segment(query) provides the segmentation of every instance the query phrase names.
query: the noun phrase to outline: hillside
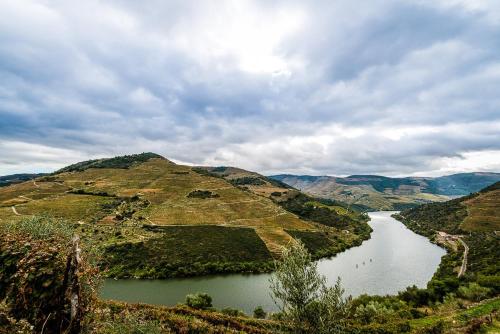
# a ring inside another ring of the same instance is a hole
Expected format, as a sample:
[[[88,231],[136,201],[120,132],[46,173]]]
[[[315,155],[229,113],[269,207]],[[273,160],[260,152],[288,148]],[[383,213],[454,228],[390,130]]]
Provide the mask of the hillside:
[[[0,189],[0,222],[17,221],[34,216],[44,215],[73,222],[85,241],[99,246],[104,251],[102,266],[110,277],[144,277],[159,278],[229,272],[254,272],[271,270],[273,258],[279,257],[281,248],[294,240],[295,230],[308,235],[309,239],[318,240],[325,246],[317,250],[315,256],[331,255],[357,244],[369,237],[370,230],[363,215],[331,205],[314,203],[313,199],[280,183],[254,173],[233,169],[261,181],[260,185],[245,184],[248,180],[240,177],[234,172],[223,177],[205,169],[179,165],[153,153],[142,154],[81,162],[62,169],[50,175]],[[295,209],[286,206],[296,198],[302,199]],[[346,229],[353,233],[342,233]]]
[[[433,178],[427,177],[415,177],[395,178],[373,175],[353,175],[348,177],[316,176],[275,175],[270,178],[280,181],[314,196],[342,201],[362,210],[401,210],[425,203],[445,201],[457,196],[463,196],[479,190],[500,180],[500,173],[463,173]]]
[[[396,217],[411,229],[418,233],[425,235],[442,244],[450,250],[449,261],[442,261],[447,264],[449,268],[440,268],[441,274],[445,276],[453,275],[464,276],[469,280],[477,280],[482,281],[486,284],[493,284],[493,288],[500,292],[499,278],[500,266],[498,259],[500,255],[500,237],[497,233],[500,229],[500,181],[476,193],[442,203],[432,203],[400,212]]]
[[[16,174],[10,175],[0,176],[0,187],[4,187],[12,184],[24,182],[32,179],[46,175],[47,174],[40,173],[38,174]]]

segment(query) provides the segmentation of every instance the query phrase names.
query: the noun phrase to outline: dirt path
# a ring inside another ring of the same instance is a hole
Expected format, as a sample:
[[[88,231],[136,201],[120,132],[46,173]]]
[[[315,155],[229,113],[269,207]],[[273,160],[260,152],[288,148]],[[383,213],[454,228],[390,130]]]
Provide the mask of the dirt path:
[[[22,195],[21,195],[17,197],[25,199],[31,201],[34,199],[32,199],[27,197]]]
[[[33,180],[33,182],[34,186],[38,188],[39,187],[41,187],[36,183],[37,182]]]
[[[16,206],[12,206],[11,208],[14,214],[20,216],[22,215],[18,213],[15,207]]]
[[[458,239],[464,247],[464,251],[462,263],[459,273],[458,272],[458,277],[460,277],[464,274],[465,274],[467,267],[467,257],[469,250],[469,248],[465,242],[460,238],[458,238]]]
[[[446,245],[450,245],[454,251],[458,251],[458,242],[462,244],[464,248],[463,260],[458,275],[459,278],[466,272],[467,266],[467,259],[469,248],[465,242],[462,239],[460,235],[452,235],[442,231],[437,231],[437,242]]]

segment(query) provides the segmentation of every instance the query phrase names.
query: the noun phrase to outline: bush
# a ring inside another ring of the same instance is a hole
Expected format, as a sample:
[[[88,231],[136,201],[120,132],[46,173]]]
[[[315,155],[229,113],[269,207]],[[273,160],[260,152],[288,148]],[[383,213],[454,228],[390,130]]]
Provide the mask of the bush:
[[[355,316],[361,323],[368,324],[372,322],[383,323],[388,322],[395,312],[391,309],[386,307],[380,303],[376,301],[371,301],[365,305],[361,305],[357,307],[355,312]]]
[[[186,305],[193,308],[198,309],[207,309],[212,307],[212,297],[210,296],[206,293],[197,293],[195,294],[188,294],[186,297]]]
[[[3,225],[0,229],[0,298],[5,301],[11,316],[18,320],[24,319],[34,326],[35,331],[40,332],[43,326],[46,333],[58,333],[61,329],[65,332],[78,332],[84,315],[91,310],[96,295],[95,290],[97,285],[98,273],[85,259],[85,253],[78,257],[78,239],[71,240],[71,231],[66,223],[43,217],[36,217],[18,222],[15,226]],[[77,296],[76,314],[71,312],[73,298]]]
[[[243,316],[245,314],[241,311],[233,308],[227,307],[222,309],[221,308],[220,312],[227,315],[235,317],[239,316]]]
[[[460,298],[462,298],[473,301],[479,301],[483,299],[487,298],[491,291],[491,289],[484,287],[483,287],[478,284],[474,282],[475,283],[471,283],[466,287],[467,286],[462,286],[458,289],[457,294]]]
[[[267,315],[262,306],[258,306],[254,309],[253,313],[253,317],[259,319],[265,319]]]
[[[219,195],[210,191],[206,190],[194,190],[187,195],[188,198],[197,198],[204,199],[211,198],[215,198],[219,197]]]

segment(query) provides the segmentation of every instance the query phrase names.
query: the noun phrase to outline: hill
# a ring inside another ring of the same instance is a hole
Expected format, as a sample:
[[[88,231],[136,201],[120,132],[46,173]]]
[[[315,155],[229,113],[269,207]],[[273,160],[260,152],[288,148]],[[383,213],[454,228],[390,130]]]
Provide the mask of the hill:
[[[64,168],[52,174],[0,189],[0,222],[18,221],[34,216],[47,216],[72,222],[86,242],[98,245],[103,253],[102,266],[110,277],[138,277],[159,278],[229,272],[249,272],[270,271],[273,258],[279,257],[281,249],[300,235],[306,235],[317,257],[333,254],[360,243],[369,236],[370,230],[365,216],[332,203],[320,203],[296,190],[257,174],[234,168],[200,168],[178,165],[154,153],[141,154],[81,162]],[[318,249],[315,244],[324,245]]]
[[[443,260],[444,266],[437,272],[444,277],[456,275],[463,276],[468,280],[483,282],[483,283],[490,286],[500,292],[500,264],[497,260],[500,256],[500,237],[497,233],[500,229],[500,181],[480,191],[467,196],[440,203],[431,203],[400,212],[396,217],[402,221],[405,225],[416,232],[427,236],[450,249],[447,261]]]
[[[347,177],[318,176],[275,175],[270,178],[280,181],[314,196],[332,199],[347,203],[362,210],[400,210],[431,202],[442,202],[457,196],[463,196],[479,190],[500,180],[500,173],[463,173],[433,178],[427,177],[415,177],[395,178],[373,175],[354,175]]]
[[[41,173],[37,173],[39,174],[16,174],[10,175],[0,176],[0,187],[4,187],[12,184],[24,182],[35,178],[43,176],[48,174]]]

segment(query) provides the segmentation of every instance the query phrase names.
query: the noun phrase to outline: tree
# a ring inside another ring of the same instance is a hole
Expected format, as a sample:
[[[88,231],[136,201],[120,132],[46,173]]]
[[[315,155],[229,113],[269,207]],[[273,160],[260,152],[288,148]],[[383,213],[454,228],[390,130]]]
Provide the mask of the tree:
[[[193,308],[198,309],[207,309],[212,307],[212,298],[206,293],[198,293],[194,294],[190,294],[186,295],[186,305]]]
[[[275,271],[270,280],[271,296],[278,307],[286,324],[292,328],[296,334],[311,333],[324,334],[345,333],[345,321],[351,301],[350,297],[343,299],[343,291],[339,278],[333,287],[326,286],[326,278],[319,274],[316,263],[312,261],[311,256],[303,244],[299,241],[283,251],[283,259],[275,264]]]
[[[267,315],[262,306],[258,306],[254,309],[253,314],[254,318],[261,319],[265,319]]]

